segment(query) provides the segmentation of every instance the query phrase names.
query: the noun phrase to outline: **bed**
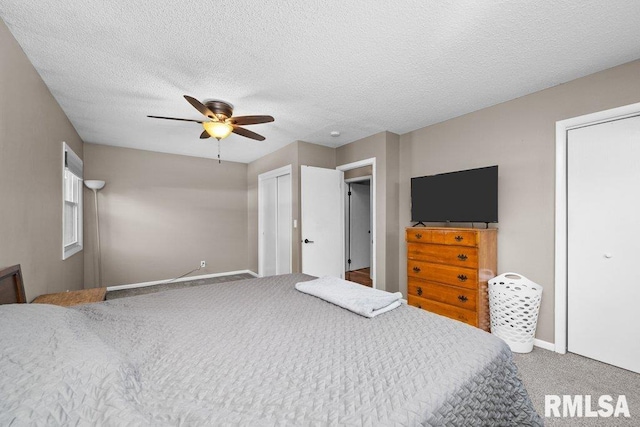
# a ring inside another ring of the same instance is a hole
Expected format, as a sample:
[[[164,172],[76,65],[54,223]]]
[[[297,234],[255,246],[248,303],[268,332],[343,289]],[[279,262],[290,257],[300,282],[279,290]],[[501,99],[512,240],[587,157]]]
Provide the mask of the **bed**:
[[[370,320],[294,289],[294,283],[314,279],[307,275],[294,274],[195,287],[67,308],[41,304],[12,304],[0,306],[0,372],[0,425],[45,424],[174,425],[542,425],[519,378],[507,344],[479,329],[405,305]]]

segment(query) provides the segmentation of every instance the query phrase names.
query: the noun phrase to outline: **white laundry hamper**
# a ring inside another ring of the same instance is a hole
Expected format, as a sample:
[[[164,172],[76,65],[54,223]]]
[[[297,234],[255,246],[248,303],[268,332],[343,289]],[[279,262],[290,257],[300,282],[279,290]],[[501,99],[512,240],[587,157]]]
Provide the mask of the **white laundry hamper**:
[[[514,353],[527,353],[532,352],[543,287],[516,273],[508,272],[489,280],[489,295],[491,332],[506,342]]]

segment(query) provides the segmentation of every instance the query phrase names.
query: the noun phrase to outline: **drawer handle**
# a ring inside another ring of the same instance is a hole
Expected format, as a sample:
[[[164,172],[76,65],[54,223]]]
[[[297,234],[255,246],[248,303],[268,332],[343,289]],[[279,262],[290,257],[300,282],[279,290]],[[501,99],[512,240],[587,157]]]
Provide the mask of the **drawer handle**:
[[[463,236],[457,235],[455,238],[456,241],[459,242],[463,240]]]
[[[414,266],[413,269],[413,271],[417,273],[421,271],[421,270],[418,266]]]
[[[466,261],[468,259],[467,255],[463,254],[459,254],[458,256],[457,254],[457,258],[462,261]]]
[[[417,239],[421,239],[422,238],[422,234],[418,233],[416,233],[415,236]]]
[[[465,275],[461,274],[457,276],[458,279],[463,282],[467,280],[469,278]]]
[[[467,297],[463,295],[459,295],[458,298],[461,302],[465,303],[468,299]]]
[[[417,290],[417,295],[420,296],[423,294],[422,288],[420,287],[418,287]]]
[[[419,305],[418,303],[417,308],[422,309],[422,307],[420,303]]]

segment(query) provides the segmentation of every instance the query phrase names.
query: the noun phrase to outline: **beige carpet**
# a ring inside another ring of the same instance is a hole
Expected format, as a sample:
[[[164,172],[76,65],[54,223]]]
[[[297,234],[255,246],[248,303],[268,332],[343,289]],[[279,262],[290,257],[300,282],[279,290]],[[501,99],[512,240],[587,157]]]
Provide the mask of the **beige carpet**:
[[[640,375],[632,372],[571,353],[563,355],[543,349],[534,348],[533,352],[526,354],[514,354],[514,360],[519,369],[520,375],[535,407],[547,426],[640,426]],[[628,403],[631,418],[545,418],[545,395],[592,395],[592,409],[599,409],[597,402],[601,395],[611,395],[614,399],[614,407],[619,395],[625,395]]]

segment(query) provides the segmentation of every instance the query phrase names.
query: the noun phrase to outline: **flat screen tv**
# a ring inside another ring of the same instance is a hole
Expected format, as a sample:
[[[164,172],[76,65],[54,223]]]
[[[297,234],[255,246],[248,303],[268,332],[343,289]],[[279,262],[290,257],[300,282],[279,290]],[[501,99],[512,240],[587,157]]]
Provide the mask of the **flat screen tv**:
[[[487,167],[413,178],[411,180],[411,216],[413,222],[477,222],[494,223],[498,222],[498,165]]]

